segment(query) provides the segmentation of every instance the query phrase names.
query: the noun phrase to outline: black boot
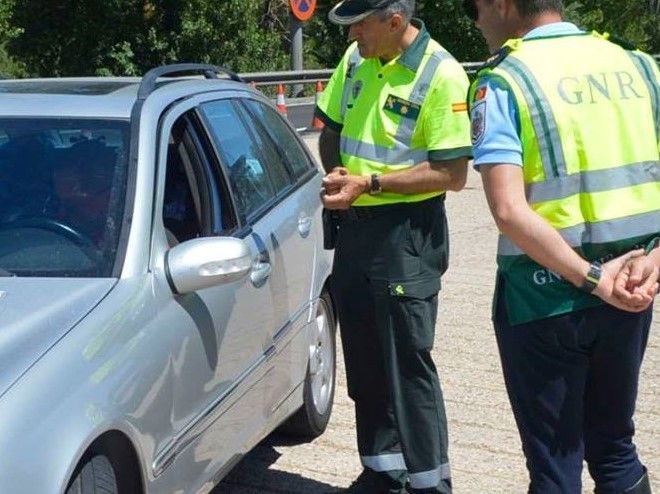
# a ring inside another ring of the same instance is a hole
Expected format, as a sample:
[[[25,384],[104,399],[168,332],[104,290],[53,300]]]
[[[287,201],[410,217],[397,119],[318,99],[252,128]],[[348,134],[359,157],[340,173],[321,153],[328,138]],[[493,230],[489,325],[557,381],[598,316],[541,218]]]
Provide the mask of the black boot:
[[[383,478],[383,475],[377,473],[370,469],[365,468],[358,478],[345,490],[343,492],[347,494],[407,494],[405,487],[396,487],[392,485]]]
[[[625,490],[623,494],[652,494],[648,474],[646,471],[641,478],[631,487]]]

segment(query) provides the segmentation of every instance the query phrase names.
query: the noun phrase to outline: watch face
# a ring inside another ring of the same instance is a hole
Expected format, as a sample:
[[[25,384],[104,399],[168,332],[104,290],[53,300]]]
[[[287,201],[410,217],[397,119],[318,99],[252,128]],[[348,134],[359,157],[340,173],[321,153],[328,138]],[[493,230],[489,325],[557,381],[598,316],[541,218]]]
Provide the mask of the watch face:
[[[379,180],[379,176],[377,174],[373,174],[371,177],[371,185],[370,194],[372,195],[376,195],[380,193],[381,191],[381,185]]]

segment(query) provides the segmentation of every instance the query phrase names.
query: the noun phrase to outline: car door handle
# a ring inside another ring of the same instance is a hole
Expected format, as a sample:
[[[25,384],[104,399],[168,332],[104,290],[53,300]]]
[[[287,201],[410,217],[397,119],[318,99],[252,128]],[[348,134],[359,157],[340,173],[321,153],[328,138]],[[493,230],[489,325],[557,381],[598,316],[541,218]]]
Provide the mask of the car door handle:
[[[309,234],[311,230],[312,218],[308,216],[301,216],[298,221],[298,230],[301,237],[306,238]]]
[[[253,263],[252,270],[250,277],[252,282],[254,286],[258,288],[264,285],[270,275],[272,271],[272,267],[269,261],[258,260]]]

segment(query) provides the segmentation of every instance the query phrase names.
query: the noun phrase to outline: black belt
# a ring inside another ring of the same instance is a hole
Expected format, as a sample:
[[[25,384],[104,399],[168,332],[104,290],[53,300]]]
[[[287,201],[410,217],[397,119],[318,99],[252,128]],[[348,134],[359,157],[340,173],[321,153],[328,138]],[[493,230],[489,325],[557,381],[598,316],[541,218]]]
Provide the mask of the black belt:
[[[407,211],[415,211],[443,203],[445,199],[445,194],[442,194],[426,200],[414,202],[407,202],[387,204],[371,206],[354,206],[342,211],[337,211],[341,217],[353,221],[359,221],[372,219],[384,215],[390,215],[396,213],[403,213]]]

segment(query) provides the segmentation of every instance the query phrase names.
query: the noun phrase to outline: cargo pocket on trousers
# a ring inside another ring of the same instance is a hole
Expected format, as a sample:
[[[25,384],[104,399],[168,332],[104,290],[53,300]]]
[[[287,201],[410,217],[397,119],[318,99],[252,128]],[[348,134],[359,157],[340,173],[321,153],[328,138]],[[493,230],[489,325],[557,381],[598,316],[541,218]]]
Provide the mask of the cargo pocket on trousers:
[[[389,298],[388,303],[390,316],[396,343],[411,350],[430,350],[433,346],[437,313],[438,293],[440,289],[440,278],[430,278],[432,279],[391,281],[388,284],[388,292]]]

